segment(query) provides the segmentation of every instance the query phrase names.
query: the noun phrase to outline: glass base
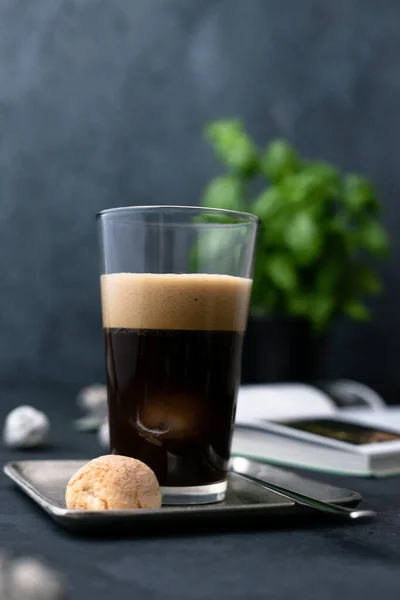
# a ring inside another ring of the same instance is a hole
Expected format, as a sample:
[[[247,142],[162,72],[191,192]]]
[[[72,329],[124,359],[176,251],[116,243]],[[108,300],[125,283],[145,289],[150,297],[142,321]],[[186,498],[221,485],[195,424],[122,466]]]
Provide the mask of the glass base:
[[[225,498],[227,486],[227,480],[213,484],[197,486],[171,487],[161,487],[163,505],[192,505],[216,503],[224,500]]]

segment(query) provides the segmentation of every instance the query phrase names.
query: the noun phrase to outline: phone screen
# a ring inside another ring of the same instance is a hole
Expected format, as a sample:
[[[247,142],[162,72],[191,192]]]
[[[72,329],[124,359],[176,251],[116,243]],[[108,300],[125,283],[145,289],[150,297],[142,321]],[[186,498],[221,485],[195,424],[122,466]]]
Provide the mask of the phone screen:
[[[369,426],[330,419],[308,419],[304,420],[295,420],[283,422],[280,424],[296,429],[356,445],[372,444],[400,440],[400,433],[393,432],[383,429],[377,429]]]

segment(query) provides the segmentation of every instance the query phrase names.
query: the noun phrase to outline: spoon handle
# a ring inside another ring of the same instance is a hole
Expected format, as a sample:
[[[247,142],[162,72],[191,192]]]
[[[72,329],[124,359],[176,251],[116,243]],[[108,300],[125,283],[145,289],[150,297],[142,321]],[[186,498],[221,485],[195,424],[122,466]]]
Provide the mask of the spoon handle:
[[[371,510],[361,510],[345,507],[316,499],[269,482],[265,482],[251,475],[234,470],[233,471],[235,474],[247,480],[281,496],[292,500],[297,503],[325,513],[328,513],[336,516],[354,519],[364,519],[376,517],[376,512]]]

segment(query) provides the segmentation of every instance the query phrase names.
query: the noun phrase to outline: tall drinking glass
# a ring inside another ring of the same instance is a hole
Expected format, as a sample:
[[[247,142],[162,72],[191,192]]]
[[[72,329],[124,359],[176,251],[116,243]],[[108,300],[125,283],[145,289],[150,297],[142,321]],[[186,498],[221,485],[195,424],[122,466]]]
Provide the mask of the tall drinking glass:
[[[103,322],[105,341],[111,452],[140,459],[153,469],[162,488],[164,503],[171,504],[207,503],[223,500],[227,485],[227,471],[240,375],[242,343],[247,321],[255,243],[258,225],[257,217],[245,213],[193,207],[150,206],[109,209],[99,214],[102,261],[101,289]]]

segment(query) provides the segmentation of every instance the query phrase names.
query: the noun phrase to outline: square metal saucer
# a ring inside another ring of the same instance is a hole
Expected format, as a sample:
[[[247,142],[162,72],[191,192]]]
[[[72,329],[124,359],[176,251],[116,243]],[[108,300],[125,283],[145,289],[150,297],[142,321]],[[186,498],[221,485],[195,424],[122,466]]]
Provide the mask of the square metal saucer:
[[[67,510],[64,499],[66,486],[71,476],[87,461],[71,460],[29,460],[8,463],[4,468],[5,474],[11,479],[48,514],[63,527],[77,531],[108,532],[131,529],[143,532],[157,530],[160,525],[187,525],[199,523],[231,521],[234,526],[244,519],[272,520],[277,524],[296,514],[316,514],[296,504],[232,474],[229,475],[228,491],[225,501],[215,504],[192,506],[165,506],[156,510],[139,509],[126,511],[122,510],[94,511]],[[339,488],[306,478],[292,472],[251,460],[251,472],[259,478],[326,501],[349,506],[356,506],[363,498],[356,492]]]

